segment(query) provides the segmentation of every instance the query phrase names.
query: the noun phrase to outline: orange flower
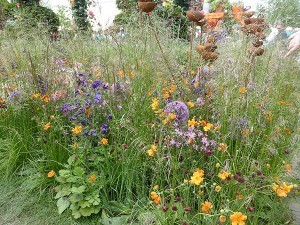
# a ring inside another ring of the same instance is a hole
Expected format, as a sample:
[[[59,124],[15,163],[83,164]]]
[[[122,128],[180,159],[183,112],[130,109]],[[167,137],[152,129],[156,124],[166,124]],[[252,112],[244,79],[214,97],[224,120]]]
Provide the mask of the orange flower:
[[[213,126],[213,124],[209,123],[208,123],[203,127],[205,128],[203,128],[205,132],[206,130],[206,132],[210,130]]]
[[[291,172],[292,170],[292,168],[290,164],[285,164],[285,168],[287,172]]]
[[[156,151],[157,153],[157,146],[153,145],[151,145],[151,147],[147,152],[150,157],[154,157],[155,153]]]
[[[243,195],[242,194],[238,194],[237,197],[238,200],[242,200],[243,199]]]
[[[226,221],[226,216],[222,215],[219,217],[220,224],[221,223],[227,222]]]
[[[215,191],[218,192],[222,189],[219,185],[215,187]]]
[[[104,138],[103,138],[100,140],[101,144],[106,145],[108,144],[108,139]]]
[[[230,173],[228,173],[228,172],[223,170],[223,172],[222,170],[219,174],[218,172],[218,177],[223,180],[228,179],[226,178],[230,177]]]
[[[195,104],[192,102],[187,102],[187,105],[191,108],[193,108]]]
[[[287,194],[290,193],[291,189],[293,189],[294,185],[293,184],[289,185],[286,185],[286,184],[284,181],[281,186],[279,186],[275,184],[273,185],[272,189],[277,193],[278,197],[287,197]]]
[[[75,126],[72,130],[72,131],[74,134],[78,134],[82,132],[82,126]]]
[[[152,193],[151,191],[151,199],[153,200],[155,204],[158,204],[159,203],[161,199],[157,193],[153,191]]]
[[[194,184],[198,186],[201,184],[204,179],[203,176],[204,178],[204,171],[199,169],[198,167],[195,172],[194,171],[192,178],[191,176],[190,183],[193,184]]]
[[[95,181],[96,179],[96,175],[94,174],[92,174],[89,179],[91,180],[89,181]]]
[[[245,221],[247,220],[247,216],[242,214],[241,212],[234,212],[234,214],[230,216],[231,224],[232,225],[245,225]]]
[[[50,178],[54,176],[55,175],[55,171],[54,170],[50,170],[52,171],[48,172],[48,177]]]
[[[225,143],[219,143],[218,148],[219,151],[225,152],[227,149],[227,144]]]
[[[44,130],[47,131],[50,127],[51,125],[49,121],[46,125],[45,123]]]
[[[197,121],[193,118],[192,120],[188,120],[188,125],[189,127],[193,127],[197,126]]]
[[[201,209],[203,213],[205,213],[210,214],[211,210],[212,206],[213,207],[211,202],[207,201],[204,201],[206,202],[202,203]]]
[[[86,108],[85,112],[86,116],[89,116],[91,112],[90,108]]]
[[[239,87],[239,91],[241,94],[245,94],[247,91],[247,89],[245,87],[241,87],[240,89]]]

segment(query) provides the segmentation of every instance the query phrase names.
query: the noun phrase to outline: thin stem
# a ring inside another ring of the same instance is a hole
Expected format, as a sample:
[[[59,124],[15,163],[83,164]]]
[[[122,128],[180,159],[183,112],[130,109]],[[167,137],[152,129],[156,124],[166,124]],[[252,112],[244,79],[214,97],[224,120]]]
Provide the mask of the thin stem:
[[[192,56],[193,44],[194,30],[194,22],[192,22],[191,39],[190,37],[190,57],[189,68],[191,71],[192,63]]]
[[[148,13],[148,17],[149,23],[152,29],[156,40],[162,55],[167,66],[169,70],[169,71],[172,75],[173,76],[172,70],[170,65],[164,53],[161,45],[156,31],[154,27],[149,14]]]

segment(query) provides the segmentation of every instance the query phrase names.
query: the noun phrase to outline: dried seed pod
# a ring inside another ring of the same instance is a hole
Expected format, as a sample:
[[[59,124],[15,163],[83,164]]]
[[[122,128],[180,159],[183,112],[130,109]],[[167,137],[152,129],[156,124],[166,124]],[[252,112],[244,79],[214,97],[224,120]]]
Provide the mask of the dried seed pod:
[[[197,51],[200,55],[204,50],[205,52],[205,46],[201,45],[197,45],[196,48]]]
[[[254,47],[259,47],[263,45],[263,41],[257,40],[252,43]]]
[[[204,19],[201,20],[196,22],[196,25],[199,26],[204,26],[206,24],[206,20]]]
[[[155,2],[149,2],[139,1],[138,4],[139,9],[143,12],[148,13],[152,12],[156,6],[158,4]]]
[[[207,43],[215,44],[217,41],[216,37],[212,36],[208,36],[206,42]]]
[[[248,48],[248,52],[252,55],[256,56],[260,56],[264,53],[264,49],[260,48],[253,47],[249,49]]]
[[[219,56],[221,54],[217,52],[209,52],[203,51],[201,55],[204,60],[207,60],[211,62],[215,61]]]
[[[248,18],[252,17],[255,13],[254,11],[247,11],[249,12],[245,12],[244,15],[244,16]]]
[[[246,25],[245,27],[249,33],[254,34],[258,32],[262,32],[263,30],[262,26],[261,26],[257,24],[248,24],[250,25]]]
[[[204,14],[199,11],[192,9],[186,12],[187,17],[190,21],[197,22],[203,19],[204,18]]]
[[[266,35],[262,32],[259,32],[255,33],[255,36],[257,39],[264,40],[266,39]]]
[[[207,43],[204,45],[204,49],[209,52],[214,52],[217,48],[217,46],[211,43]]]

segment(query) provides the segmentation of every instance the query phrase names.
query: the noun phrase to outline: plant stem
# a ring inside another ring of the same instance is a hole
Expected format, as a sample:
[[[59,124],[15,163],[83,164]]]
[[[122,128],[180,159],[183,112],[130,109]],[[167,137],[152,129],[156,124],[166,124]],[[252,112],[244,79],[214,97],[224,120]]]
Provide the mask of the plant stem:
[[[191,71],[192,63],[192,52],[193,44],[194,30],[194,22],[192,22],[191,39],[190,37],[190,57],[189,68]]]

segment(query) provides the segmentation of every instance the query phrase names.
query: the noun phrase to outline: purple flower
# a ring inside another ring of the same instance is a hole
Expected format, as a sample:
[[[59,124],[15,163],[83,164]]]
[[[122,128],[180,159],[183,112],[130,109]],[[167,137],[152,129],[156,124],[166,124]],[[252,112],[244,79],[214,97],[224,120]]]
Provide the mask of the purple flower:
[[[61,107],[61,111],[65,114],[69,111],[71,110],[71,106],[69,104],[65,104]]]
[[[102,96],[101,95],[98,91],[94,96],[94,102],[95,104],[99,104],[101,101]]]
[[[183,102],[179,101],[175,101],[168,103],[165,108],[165,111],[167,114],[172,113],[176,114],[176,121],[177,121],[182,124],[186,122],[189,116],[189,111],[187,106]]]
[[[92,87],[94,89],[98,89],[102,84],[102,82],[98,80],[97,80],[93,82]]]
[[[14,90],[9,93],[8,98],[10,101],[10,102],[14,102],[15,99],[21,96],[21,92],[17,90]]]

